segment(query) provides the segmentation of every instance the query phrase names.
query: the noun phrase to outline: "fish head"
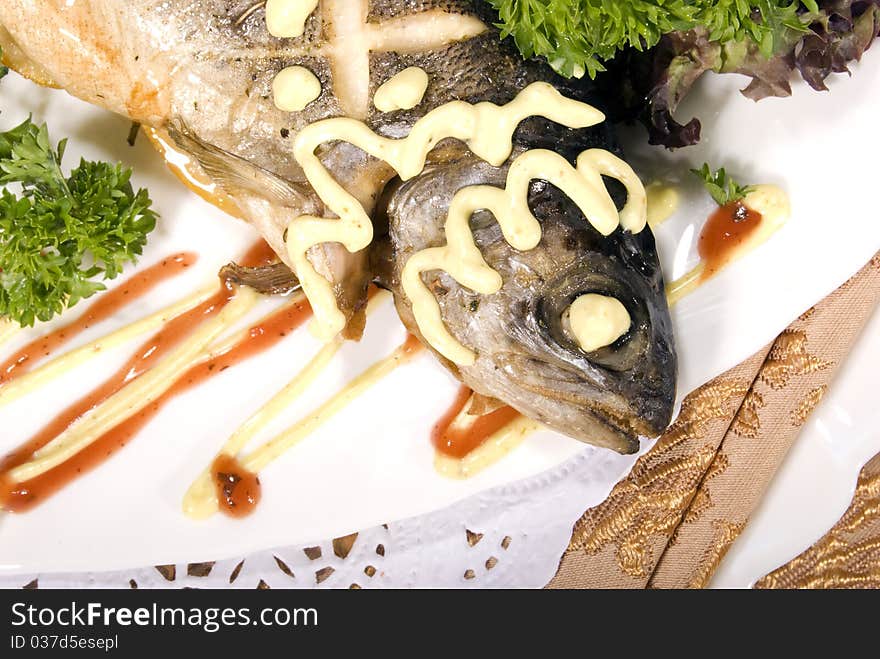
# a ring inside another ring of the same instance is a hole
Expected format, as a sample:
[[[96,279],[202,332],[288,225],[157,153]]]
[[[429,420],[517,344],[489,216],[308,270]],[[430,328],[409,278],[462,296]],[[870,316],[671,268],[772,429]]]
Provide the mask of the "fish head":
[[[525,415],[574,438],[625,453],[638,451],[640,436],[657,436],[669,424],[675,399],[676,360],[670,318],[653,236],[648,228],[636,234],[619,228],[607,237],[598,232],[564,193],[545,181],[532,181],[528,206],[543,228],[541,241],[533,250],[519,251],[508,245],[493,214],[480,210],[471,217],[471,230],[486,263],[500,274],[503,283],[499,292],[485,296],[466,288],[444,271],[424,272],[421,277],[438,302],[447,331],[477,355],[472,365],[457,365],[441,358],[454,374],[478,393],[496,398]],[[463,187],[477,184],[504,187],[506,167],[495,168],[465,153],[460,159],[426,170],[421,176],[398,186],[388,204],[389,244],[382,257],[390,260],[389,279],[402,320],[415,335],[422,336],[400,282],[403,265],[416,251],[445,244],[444,228],[452,196]],[[630,317],[629,329],[611,344],[588,352],[582,348],[567,319],[570,307],[579,297],[593,293],[620,301]]]

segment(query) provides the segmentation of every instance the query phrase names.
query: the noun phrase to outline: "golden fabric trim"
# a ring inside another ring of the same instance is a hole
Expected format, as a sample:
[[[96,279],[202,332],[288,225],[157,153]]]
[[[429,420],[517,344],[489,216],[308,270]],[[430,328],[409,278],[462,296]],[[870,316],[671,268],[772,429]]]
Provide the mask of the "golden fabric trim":
[[[712,503],[710,491],[704,487],[705,483],[722,474],[727,469],[730,464],[729,456],[720,451],[715,454],[716,455],[706,471],[700,488],[695,494],[681,523],[685,524],[697,521],[705,510],[707,510],[711,507]]]
[[[804,375],[828,368],[832,364],[811,354],[807,350],[807,335],[805,331],[798,329],[787,329],[778,338],[771,349],[770,354],[761,372],[760,379],[774,389],[780,389],[786,386],[793,376]]]
[[[709,581],[729,549],[745,528],[745,522],[734,523],[729,521],[713,520],[712,525],[716,532],[712,543],[708,546],[698,567],[687,587],[691,589],[702,589]]]
[[[747,395],[739,412],[734,420],[731,429],[733,433],[739,436],[752,439],[757,438],[760,432],[761,426],[759,411],[765,407],[765,400],[761,393],[751,390]]]
[[[799,427],[803,425],[816,407],[821,401],[828,388],[828,384],[824,384],[809,391],[803,399],[798,405],[790,414],[793,426]]]
[[[803,313],[798,317],[798,321],[801,322],[807,321],[809,319],[816,313],[818,307],[814,306]]]
[[[722,452],[716,451],[714,458],[706,470],[703,479],[697,487],[687,507],[679,525],[672,532],[664,550],[676,546],[679,542],[680,532],[686,525],[698,522],[706,512],[710,510],[714,504],[710,491],[705,485],[708,481],[724,473],[731,463],[728,456]]]
[[[849,509],[833,528],[819,541],[795,559],[764,577],[755,584],[755,588],[880,588],[880,454],[862,470],[853,501]]]
[[[803,388],[809,385],[796,379],[825,370],[832,363],[810,353],[807,348],[807,329],[795,325],[786,330],[774,343],[720,444],[714,461],[706,472],[681,523],[675,530],[650,579],[648,587],[703,587],[709,580],[731,545],[742,530],[763,489],[794,438],[793,433],[780,433],[778,427],[779,417],[792,416],[795,412],[779,410],[780,403],[786,404],[789,396],[801,394],[802,400],[797,407],[798,418],[803,422],[821,398],[820,386],[805,392]],[[758,443],[737,441],[738,437],[763,440]],[[709,481],[722,476],[716,486]],[[792,393],[781,393],[787,387]],[[731,518],[743,520],[732,523]]]

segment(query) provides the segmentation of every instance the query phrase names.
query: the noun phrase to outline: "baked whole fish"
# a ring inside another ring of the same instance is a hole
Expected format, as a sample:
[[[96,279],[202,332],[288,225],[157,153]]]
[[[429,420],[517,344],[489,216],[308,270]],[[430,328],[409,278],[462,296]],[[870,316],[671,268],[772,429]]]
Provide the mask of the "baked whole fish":
[[[266,3],[241,0],[5,0],[0,5],[0,41],[8,64],[39,83],[61,87],[76,96],[164,132],[225,192],[290,268],[297,269],[286,239],[292,220],[301,216],[338,217],[293,153],[298,136],[317,122],[342,116],[360,121],[379,137],[401,140],[432,112],[452,102],[508,104],[536,83],[549,83],[561,96],[602,108],[602,102],[589,82],[564,80],[539,61],[523,61],[510,43],[500,41],[488,3],[468,0],[289,0],[289,6],[303,13],[300,36],[274,37],[268,29]],[[670,421],[675,395],[676,358],[662,276],[650,228],[601,230],[560,187],[537,175],[527,181],[528,209],[541,230],[529,249],[516,249],[491,211],[475,208],[469,226],[484,263],[501,277],[491,293],[478,293],[441,268],[416,273],[432,295],[451,341],[466,347],[472,358],[456,360],[426,336],[405,282],[406,265],[415,254],[446,245],[445,226],[459,192],[474,185],[503,189],[530,154],[560,154],[573,168],[582,152],[620,154],[608,122],[573,129],[539,115],[518,122],[508,159],[490,164],[470,142],[441,138],[417,175],[402,176],[389,163],[344,139],[327,140],[314,152],[322,167],[362,206],[376,234],[370,246],[351,250],[329,239],[307,249],[308,263],[329,283],[348,336],[356,339],[362,330],[367,287],[372,280],[392,289],[401,320],[469,387],[577,439],[628,454],[638,449],[638,436],[657,436]],[[413,108],[382,112],[372,102],[379,87],[412,66],[428,74],[423,97]],[[303,67],[321,83],[317,97],[300,111],[280,110],[272,93],[276,75],[291,67]],[[575,306],[583,299],[624,324],[603,344],[583,343],[575,322]],[[606,176],[609,199],[621,210],[632,193]],[[530,114],[553,114],[561,98]]]

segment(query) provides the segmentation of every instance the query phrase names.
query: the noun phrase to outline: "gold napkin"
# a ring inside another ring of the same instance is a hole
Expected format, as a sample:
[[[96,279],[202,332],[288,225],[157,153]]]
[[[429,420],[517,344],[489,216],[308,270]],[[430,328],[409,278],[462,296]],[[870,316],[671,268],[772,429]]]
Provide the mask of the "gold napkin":
[[[586,511],[575,525],[571,541],[549,588],[699,588],[706,585],[730,546],[741,533],[803,424],[827,391],[832,378],[880,300],[880,252],[857,275],[789,326],[770,346],[686,397],[678,419],[600,506]],[[854,504],[834,530],[808,552],[759,581],[759,587],[827,586],[876,583],[880,577],[880,455],[865,470]]]

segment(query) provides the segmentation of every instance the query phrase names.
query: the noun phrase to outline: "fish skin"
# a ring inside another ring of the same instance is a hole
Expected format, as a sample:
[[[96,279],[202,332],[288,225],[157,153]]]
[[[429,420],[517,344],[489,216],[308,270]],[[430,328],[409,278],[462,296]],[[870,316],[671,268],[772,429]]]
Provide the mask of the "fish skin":
[[[313,121],[355,113],[381,136],[401,138],[431,109],[450,101],[506,103],[532,81],[549,81],[565,95],[602,107],[591,83],[562,80],[541,62],[522,60],[509,40],[500,41],[488,3],[471,0],[322,0],[300,39],[288,40],[269,36],[262,9],[246,15],[254,0],[4,0],[0,5],[0,44],[10,65],[39,82],[64,88],[75,96],[171,134],[182,149],[192,154],[289,265],[283,238],[288,221],[301,214],[323,214],[325,209],[291,154],[296,133]],[[451,332],[482,354],[475,367],[449,369],[480,394],[499,399],[569,435],[626,453],[637,449],[637,435],[656,435],[668,423],[674,398],[675,362],[671,328],[654,244],[649,229],[634,237],[619,231],[607,240],[594,236],[570,201],[549,185],[534,182],[530,200],[545,229],[543,244],[528,254],[515,253],[500,237],[497,227],[483,212],[475,219],[485,225],[476,235],[490,263],[505,275],[505,286],[496,298],[480,300],[478,313],[462,313],[454,303],[474,297],[444,274],[434,274],[447,293],[439,300]],[[418,332],[396,279],[408,253],[442,241],[442,207],[463,184],[503,184],[506,167],[494,168],[476,159],[463,146],[444,142],[431,156],[427,170],[413,181],[384,190],[395,174],[389,166],[344,143],[327,144],[319,153],[324,165],[382,224],[387,216],[392,236],[355,255],[336,243],[314,247],[308,255],[317,269],[332,282],[340,306],[349,318],[348,335],[356,339],[362,327],[367,285],[377,275],[393,290],[401,317],[412,331]],[[563,263],[577,277],[605,277],[633,296],[631,313],[643,323],[610,354],[578,355],[571,345],[560,345],[552,317],[574,283],[549,280],[549,265]],[[535,117],[524,121],[515,134],[516,154],[527,148],[550,148],[573,160],[583,149],[601,147],[620,153],[609,125],[574,131]],[[362,11],[371,29],[399,28],[412,42],[390,50],[375,49],[368,54],[365,80],[350,75],[346,46],[358,37],[343,32],[336,20],[342,11]],[[423,101],[416,108],[385,114],[354,100],[371,97],[380,85],[410,65],[426,69],[431,81]],[[283,68],[296,65],[308,67],[322,83],[322,95],[301,113],[282,112],[272,103],[271,82]],[[424,46],[438,20],[453,14],[467,21],[466,36]],[[531,289],[512,290],[513,269],[530,267],[541,275]],[[536,371],[511,362],[528,357],[548,370],[536,385],[525,377]],[[527,302],[520,324],[501,303]],[[422,209],[412,205],[420,196],[429,195]],[[498,376],[506,368],[521,380]],[[515,327],[520,334],[499,333],[506,327]],[[628,355],[628,368],[620,368],[622,355]],[[604,359],[619,370],[596,363]]]

